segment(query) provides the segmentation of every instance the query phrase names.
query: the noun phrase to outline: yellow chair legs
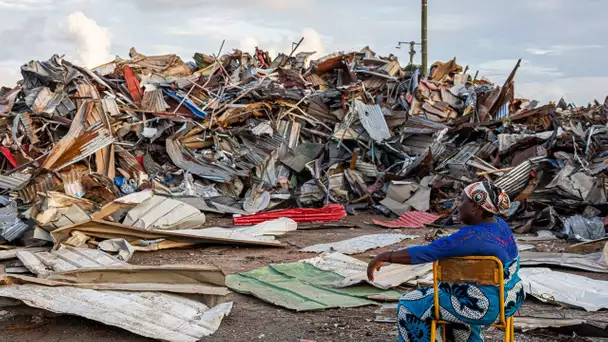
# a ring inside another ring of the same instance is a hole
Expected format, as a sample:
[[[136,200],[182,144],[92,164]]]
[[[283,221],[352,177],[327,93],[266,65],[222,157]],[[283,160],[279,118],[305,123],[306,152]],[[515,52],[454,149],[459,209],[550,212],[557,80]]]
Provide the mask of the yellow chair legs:
[[[514,320],[513,315],[506,320],[506,324],[504,327],[505,337],[504,341],[507,342],[514,342]],[[435,342],[436,340],[437,328],[437,321],[432,319],[431,324],[431,329],[430,340],[431,342]],[[445,335],[443,341],[444,342],[448,342],[446,341],[445,340]]]

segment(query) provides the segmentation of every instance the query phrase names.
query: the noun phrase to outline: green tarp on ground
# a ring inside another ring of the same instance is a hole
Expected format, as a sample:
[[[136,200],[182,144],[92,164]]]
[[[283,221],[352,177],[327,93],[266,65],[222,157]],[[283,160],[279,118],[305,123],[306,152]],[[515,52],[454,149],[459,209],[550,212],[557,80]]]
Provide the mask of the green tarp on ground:
[[[387,291],[379,289],[369,285],[358,285],[346,288],[332,288],[331,285],[345,277],[330,271],[324,271],[310,264],[302,262],[293,262],[295,263],[276,264],[247,272],[228,276],[226,280],[226,286],[235,291],[240,293],[253,295],[267,302],[296,311],[322,310],[332,308],[343,308],[379,304],[374,299],[380,300],[395,301],[399,299],[400,293],[392,290]]]

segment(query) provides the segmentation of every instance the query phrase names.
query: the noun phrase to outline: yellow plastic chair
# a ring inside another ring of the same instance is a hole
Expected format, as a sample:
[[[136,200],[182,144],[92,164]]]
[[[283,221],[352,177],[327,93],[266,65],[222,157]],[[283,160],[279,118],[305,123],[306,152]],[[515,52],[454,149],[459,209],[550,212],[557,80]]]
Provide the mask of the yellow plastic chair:
[[[431,342],[435,342],[436,338],[437,324],[449,324],[449,322],[440,320],[439,292],[438,287],[439,281],[455,284],[462,283],[472,283],[481,286],[495,286],[499,287],[500,313],[499,318],[499,322],[492,325],[505,331],[505,342],[514,342],[514,328],[513,317],[506,318],[504,304],[504,281],[503,264],[498,258],[487,256],[473,256],[469,257],[459,257],[443,259],[438,261],[433,264],[433,280],[434,292],[435,318],[431,323]],[[444,334],[442,339],[445,341],[445,329],[443,329]]]

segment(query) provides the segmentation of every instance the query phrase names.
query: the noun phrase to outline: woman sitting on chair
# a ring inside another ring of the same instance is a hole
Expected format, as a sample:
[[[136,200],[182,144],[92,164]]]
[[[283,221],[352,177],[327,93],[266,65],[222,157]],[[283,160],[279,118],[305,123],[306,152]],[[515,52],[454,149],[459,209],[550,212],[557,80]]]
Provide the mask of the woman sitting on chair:
[[[504,266],[505,300],[505,316],[510,317],[519,309],[524,299],[524,290],[518,275],[519,265],[519,257],[517,247],[511,229],[505,221],[494,215],[505,215],[511,205],[507,194],[488,182],[477,182],[466,187],[461,197],[458,209],[459,220],[467,226],[452,235],[437,240],[428,245],[381,253],[368,264],[368,278],[373,281],[375,271],[379,270],[384,263],[411,264],[429,263],[445,258],[471,256],[494,256],[501,260]],[[444,326],[447,341],[468,342],[483,341],[483,326],[489,326],[496,322],[499,317],[499,295],[498,288],[494,286],[478,286],[474,284],[457,284],[439,283],[440,320],[450,322]],[[398,305],[398,319],[399,341],[429,342],[432,322],[435,316],[433,287],[418,290],[402,295]],[[444,336],[440,332],[436,336]]]

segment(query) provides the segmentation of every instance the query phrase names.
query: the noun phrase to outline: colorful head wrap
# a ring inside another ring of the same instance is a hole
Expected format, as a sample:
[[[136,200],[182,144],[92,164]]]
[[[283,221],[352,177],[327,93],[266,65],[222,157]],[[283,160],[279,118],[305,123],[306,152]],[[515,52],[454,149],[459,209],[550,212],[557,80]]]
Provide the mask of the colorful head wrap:
[[[505,215],[508,211],[510,207],[510,200],[508,195],[503,190],[485,181],[474,183],[466,187],[464,191],[471,201],[479,205],[488,212],[495,214]]]

